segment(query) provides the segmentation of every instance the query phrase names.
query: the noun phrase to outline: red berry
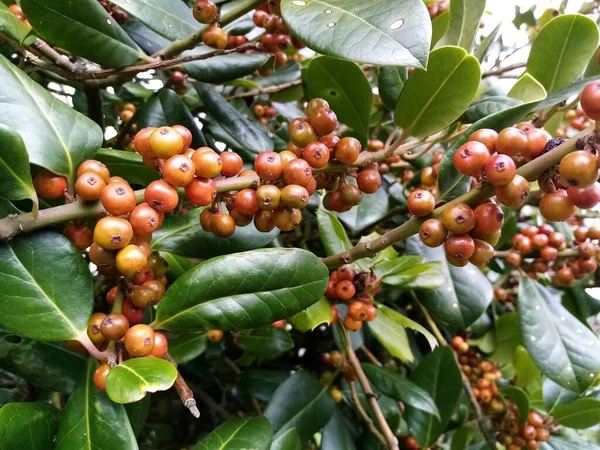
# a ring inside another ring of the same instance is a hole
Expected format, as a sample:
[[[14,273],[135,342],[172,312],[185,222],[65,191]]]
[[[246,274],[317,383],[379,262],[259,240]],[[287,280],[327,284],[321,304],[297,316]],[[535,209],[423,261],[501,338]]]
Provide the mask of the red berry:
[[[478,176],[485,168],[490,158],[490,150],[483,144],[476,141],[471,141],[464,144],[456,150],[453,159],[456,168],[461,174],[469,176]]]

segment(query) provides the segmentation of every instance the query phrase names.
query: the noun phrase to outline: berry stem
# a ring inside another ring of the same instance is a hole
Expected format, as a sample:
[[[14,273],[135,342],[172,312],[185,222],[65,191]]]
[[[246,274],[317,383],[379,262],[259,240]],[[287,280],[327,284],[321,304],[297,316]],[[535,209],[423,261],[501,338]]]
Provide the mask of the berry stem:
[[[329,269],[338,268],[345,264],[349,264],[361,258],[372,256],[390,246],[417,233],[422,222],[429,217],[421,218],[413,217],[399,227],[393,229],[374,240],[360,243],[349,250],[321,259]],[[594,127],[589,127],[550,151],[529,162],[518,169],[517,173],[530,181],[536,180],[543,171],[559,163],[564,156],[576,150],[577,142],[594,132]],[[462,202],[470,206],[475,206],[492,196],[494,191],[491,185],[485,185],[480,188],[474,189],[451,201],[435,209],[432,216],[438,219],[449,205]]]
[[[95,345],[91,341],[85,332],[80,335],[77,339],[84,347],[92,357],[99,361],[106,361],[109,355],[107,352],[103,352],[97,349]]]
[[[105,211],[100,201],[94,202],[89,202],[75,201],[75,202],[38,211],[36,216],[33,212],[14,215],[10,215],[4,219],[0,219],[0,240],[9,240],[19,234],[36,230],[41,228],[76,219],[92,218],[106,212]],[[216,181],[217,189],[218,192],[226,192],[239,190],[251,187],[259,182],[257,176],[249,175],[242,177],[234,177]],[[144,189],[135,191],[137,204],[144,202]]]

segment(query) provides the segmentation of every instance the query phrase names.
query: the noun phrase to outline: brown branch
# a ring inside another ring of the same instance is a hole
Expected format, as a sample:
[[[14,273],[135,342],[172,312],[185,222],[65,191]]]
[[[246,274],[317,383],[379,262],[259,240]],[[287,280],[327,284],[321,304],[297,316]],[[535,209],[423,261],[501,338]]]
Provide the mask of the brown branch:
[[[373,421],[364,409],[361,403],[356,390],[355,381],[351,381],[349,382],[352,398],[354,403],[357,410],[371,432],[383,446],[387,446],[388,444],[385,438],[377,428]]]
[[[237,98],[243,98],[256,96],[265,94],[269,94],[279,92],[288,88],[299,85],[303,82],[300,79],[278,85],[271,86],[264,88],[255,89],[240,93],[231,95],[225,98],[229,100]]]
[[[482,78],[484,78],[492,76],[496,76],[504,74],[504,73],[523,68],[526,66],[526,62],[520,62],[522,63],[517,63],[489,71],[482,74]]]
[[[36,39],[32,46],[34,48],[41,54],[45,56],[58,66],[70,72],[74,73],[78,71],[77,67],[67,58],[62,55],[44,41],[40,39]]]
[[[189,409],[192,414],[195,418],[200,418],[200,412],[197,407],[193,391],[189,387],[180,373],[177,369],[177,377],[175,381],[174,386],[181,400],[185,407]],[[173,358],[167,353],[164,358],[170,362],[177,368],[177,364]]]
[[[363,345],[359,348],[372,363],[378,366],[381,366],[382,364],[370,350],[364,345]]]

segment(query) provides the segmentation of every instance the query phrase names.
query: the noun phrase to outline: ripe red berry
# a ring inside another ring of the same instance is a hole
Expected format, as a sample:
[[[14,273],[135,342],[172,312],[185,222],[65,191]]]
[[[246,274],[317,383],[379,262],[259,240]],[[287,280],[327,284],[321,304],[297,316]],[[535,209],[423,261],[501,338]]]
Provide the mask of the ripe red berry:
[[[572,217],[575,212],[575,208],[568,196],[566,191],[561,189],[553,193],[547,193],[543,195],[539,203],[539,210],[543,217],[551,221],[564,221]]]
[[[357,184],[360,190],[364,193],[369,194],[373,194],[378,190],[381,185],[382,180],[380,174],[375,170],[362,170],[358,175],[357,180]]]
[[[221,174],[227,177],[232,177],[238,175],[242,171],[243,167],[243,161],[241,157],[235,152],[226,151],[220,154],[222,165]]]
[[[600,81],[592,81],[586,85],[581,94],[581,106],[586,116],[592,120],[596,121],[600,120]]]
[[[348,313],[352,319],[356,320],[361,322],[366,320],[368,316],[367,308],[367,304],[359,301],[354,301],[349,305],[348,309]]]
[[[163,180],[157,180],[150,183],[147,187],[144,194],[146,203],[157,211],[163,213],[173,211],[177,206],[179,199],[177,192],[175,189]]]
[[[105,183],[108,183],[110,176],[109,170],[105,165],[100,162],[96,160],[87,160],[80,164],[77,171],[77,178],[86,173],[92,172],[98,174],[102,178]]]
[[[312,178],[312,171],[309,165],[305,160],[301,159],[296,159],[289,162],[283,169],[283,178],[287,184],[295,184],[306,187],[310,183]]]
[[[101,192],[101,201],[104,208],[108,213],[117,216],[129,214],[136,207],[137,199],[133,190],[127,182],[118,182],[107,185]]]
[[[106,380],[109,373],[111,369],[109,364],[105,363],[99,365],[95,371],[93,377],[93,381],[95,386],[100,390],[105,392],[106,384]]]
[[[572,187],[567,187],[567,193],[569,198],[574,205],[579,208],[586,209],[590,209],[597,205],[600,201],[600,183],[596,182],[589,186],[584,188]]]
[[[330,157],[330,153],[328,147],[324,144],[318,141],[309,143],[304,149],[303,152],[303,157],[308,163],[312,168],[321,168],[325,166],[328,162]]]
[[[463,266],[467,264],[470,257],[473,256],[475,249],[475,245],[473,239],[467,234],[456,234],[448,237],[444,244],[444,248],[449,262],[454,265]]]
[[[328,107],[320,107],[313,111],[307,117],[317,135],[322,136],[326,135],[334,131],[337,126],[338,122],[336,114]]]
[[[476,141],[470,141],[459,147],[454,154],[453,161],[456,168],[461,174],[469,176],[478,176],[485,168],[490,158],[490,150],[483,144]]]
[[[209,178],[203,178],[195,177],[185,188],[186,198],[197,206],[206,206],[211,204],[215,199],[217,194],[217,190],[215,181]]]
[[[254,169],[261,179],[267,181],[275,181],[280,178],[284,169],[284,166],[280,155],[271,151],[266,151],[259,154],[255,160]]]
[[[483,267],[487,265],[491,260],[494,256],[495,252],[493,247],[487,242],[478,239],[474,239],[474,251],[473,255],[469,258],[469,262],[479,267]]]
[[[74,186],[75,192],[80,199],[84,201],[95,201],[101,198],[102,193],[106,186],[104,180],[97,173],[91,172],[87,172],[78,177]],[[43,198],[51,198],[46,196],[45,197],[38,192],[38,195]],[[61,197],[65,191],[63,190],[60,195]],[[65,187],[66,189],[66,182]]]
[[[504,215],[501,208],[497,205],[490,202],[479,204],[473,211],[475,216],[475,226],[474,231],[479,234],[487,234],[494,233],[501,230],[503,223]]]
[[[244,214],[249,215],[253,215],[259,210],[258,206],[257,201],[256,191],[251,189],[243,189],[236,194],[234,198],[235,209]]]
[[[495,186],[494,190],[497,200],[505,206],[514,207],[522,205],[528,198],[530,191],[529,184],[525,178],[516,174],[512,181],[506,185],[502,186]]]
[[[492,129],[487,129],[483,128],[476,131],[469,136],[468,141],[476,141],[481,143],[487,147],[490,152],[494,152],[496,149],[496,142],[498,137],[498,133]]]
[[[509,156],[514,156],[524,151],[528,144],[527,136],[523,130],[514,127],[510,127],[504,129],[500,132],[496,141],[496,151],[501,154],[505,154]]]
[[[410,213],[417,217],[423,217],[428,215],[432,213],[435,207],[435,199],[431,192],[424,190],[414,190],[409,196],[407,201],[407,205]]]
[[[142,203],[134,208],[129,217],[129,221],[135,234],[141,236],[149,236],[155,231],[159,229],[164,219],[164,213],[158,212],[152,208],[146,203]]]
[[[131,325],[139,324],[143,321],[145,313],[143,309],[135,307],[128,299],[123,302],[122,313],[128,320]]]
[[[193,180],[195,173],[195,166],[193,161],[188,157],[182,154],[180,154],[172,157],[165,161],[162,171],[162,176],[165,181],[171,185],[177,187],[183,187],[188,185]]]
[[[334,149],[335,157],[338,161],[344,164],[350,164],[354,163],[357,159],[361,150],[361,146],[360,142],[356,139],[351,137],[344,137],[336,144]]]
[[[443,244],[446,239],[449,233],[440,220],[434,219],[429,219],[421,224],[419,231],[419,235],[421,240],[426,246],[431,247],[437,247]]]
[[[547,142],[551,139],[551,136],[546,130],[534,128],[526,131],[527,141],[528,139],[527,145],[524,150],[521,151],[522,155],[529,159],[533,159],[540,155],[543,151],[545,147]]]
[[[509,156],[502,154],[496,154],[490,158],[485,168],[486,180],[493,185],[506,185],[512,181],[516,174],[516,166],[513,160]]]
[[[581,150],[566,155],[561,161],[559,165],[559,172],[561,177],[571,186],[582,188],[588,187],[596,182],[598,177],[598,169],[595,156],[588,152]]]

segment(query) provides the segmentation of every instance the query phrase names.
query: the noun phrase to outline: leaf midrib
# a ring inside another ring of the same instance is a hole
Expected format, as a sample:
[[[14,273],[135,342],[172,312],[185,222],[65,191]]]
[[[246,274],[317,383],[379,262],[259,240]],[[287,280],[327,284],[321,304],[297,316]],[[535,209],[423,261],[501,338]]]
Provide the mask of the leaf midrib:
[[[19,185],[21,185],[28,194],[30,196],[27,198],[32,198],[34,192],[33,188],[28,185],[25,180],[18,175],[13,169],[13,168],[6,163],[4,159],[5,158],[0,157],[0,165],[6,168],[6,171],[10,174],[12,174],[13,178],[17,180]]]
[[[562,64],[562,61],[567,44],[570,40],[571,32],[573,28],[575,21],[575,16],[573,16],[569,29],[567,33],[567,37],[564,41],[562,49],[556,65],[551,84],[548,89],[548,92],[552,92],[554,88],[559,71]]]

